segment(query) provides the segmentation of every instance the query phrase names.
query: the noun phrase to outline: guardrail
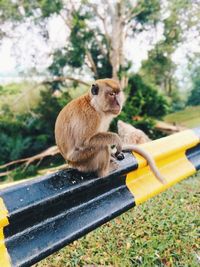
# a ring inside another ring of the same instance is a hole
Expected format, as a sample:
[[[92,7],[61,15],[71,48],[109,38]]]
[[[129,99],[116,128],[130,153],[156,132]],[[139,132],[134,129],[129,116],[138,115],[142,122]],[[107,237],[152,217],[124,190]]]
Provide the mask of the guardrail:
[[[124,160],[119,162],[120,168],[105,178],[96,178],[90,174],[83,174],[73,169],[56,172],[56,173],[28,181],[0,190],[0,267],[21,266],[30,266],[68,244],[129,209],[145,201],[172,186],[172,185],[193,174],[200,168],[200,128],[192,130],[188,130],[141,145],[144,148],[153,156],[160,171],[167,181],[166,185],[161,184],[154,176],[147,165],[146,161],[137,154],[126,153]]]

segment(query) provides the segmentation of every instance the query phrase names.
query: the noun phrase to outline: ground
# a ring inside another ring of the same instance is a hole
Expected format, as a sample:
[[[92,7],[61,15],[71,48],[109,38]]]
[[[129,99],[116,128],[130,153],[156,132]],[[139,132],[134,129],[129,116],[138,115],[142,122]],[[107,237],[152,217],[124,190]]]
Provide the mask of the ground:
[[[41,267],[94,266],[116,266],[125,267],[134,266],[149,267],[160,266],[195,267],[200,266],[200,240],[198,236],[198,228],[200,228],[200,171],[198,174],[185,180],[163,193],[145,203],[140,206],[134,208],[102,226],[66,247],[43,260],[34,266]]]
[[[200,106],[194,106],[192,107],[188,107],[185,109],[181,111],[167,115],[164,119],[166,122],[179,124],[186,127],[191,128],[195,127],[200,126]]]

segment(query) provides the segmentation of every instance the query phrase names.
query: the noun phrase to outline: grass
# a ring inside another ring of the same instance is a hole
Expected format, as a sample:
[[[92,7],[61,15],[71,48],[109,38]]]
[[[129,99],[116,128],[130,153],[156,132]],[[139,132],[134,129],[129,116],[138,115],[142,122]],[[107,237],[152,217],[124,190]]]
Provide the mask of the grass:
[[[102,226],[90,233],[43,260],[34,266],[40,267],[95,266],[118,266],[123,267],[136,266],[149,267],[160,266],[195,267],[200,266],[200,240],[198,234],[198,227],[200,227],[200,190],[200,173],[178,184],[167,191],[145,203],[140,206],[134,208]]]
[[[171,123],[176,122],[174,123],[179,124],[186,127],[193,128],[191,127],[196,127],[200,125],[200,106],[196,106],[194,107],[188,107],[185,109],[181,111],[167,115],[164,119],[167,122]]]

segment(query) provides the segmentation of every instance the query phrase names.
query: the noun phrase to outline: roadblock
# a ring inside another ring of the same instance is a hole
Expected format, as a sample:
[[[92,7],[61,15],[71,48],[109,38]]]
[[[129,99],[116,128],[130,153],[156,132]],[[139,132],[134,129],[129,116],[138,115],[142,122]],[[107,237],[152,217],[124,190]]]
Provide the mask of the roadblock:
[[[200,128],[190,130],[186,130],[182,132],[141,145],[147,151],[152,155],[162,175],[167,180],[167,184],[163,185],[156,179],[143,158],[135,153],[125,153],[125,159],[119,162],[119,169],[104,178],[96,178],[94,174],[84,174],[72,169],[63,170],[50,175],[34,179],[6,188],[0,190],[0,267],[21,266],[30,266],[56,251],[66,245],[133,207],[140,204],[167,189],[183,179],[190,176],[200,169]]]

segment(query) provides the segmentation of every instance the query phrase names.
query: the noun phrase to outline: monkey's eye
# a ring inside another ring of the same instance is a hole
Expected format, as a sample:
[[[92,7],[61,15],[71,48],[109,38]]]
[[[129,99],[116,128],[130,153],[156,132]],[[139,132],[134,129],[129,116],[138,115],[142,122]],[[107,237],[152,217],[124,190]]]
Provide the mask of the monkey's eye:
[[[114,92],[110,92],[109,95],[111,96],[115,96],[115,93]]]

